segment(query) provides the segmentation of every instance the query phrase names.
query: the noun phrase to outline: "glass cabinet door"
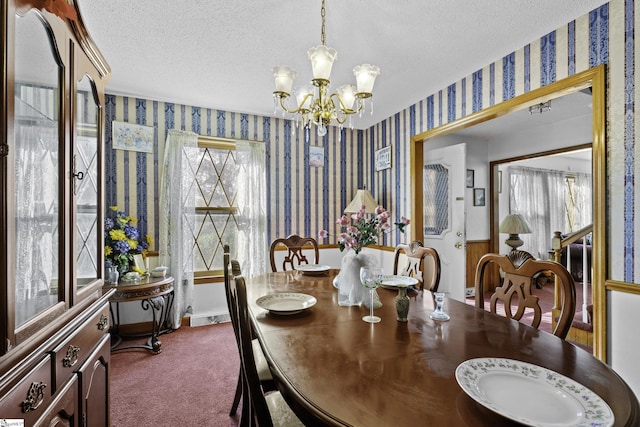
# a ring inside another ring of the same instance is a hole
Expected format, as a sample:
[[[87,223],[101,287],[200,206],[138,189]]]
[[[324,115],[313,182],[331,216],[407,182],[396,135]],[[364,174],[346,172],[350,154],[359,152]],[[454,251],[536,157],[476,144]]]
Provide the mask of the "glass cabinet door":
[[[96,280],[102,264],[98,257],[98,216],[99,196],[98,189],[99,185],[98,174],[98,118],[99,110],[95,98],[94,87],[90,78],[86,74],[77,85],[76,104],[76,125],[73,160],[74,188],[74,196],[76,201],[75,234],[77,285],[79,290]]]
[[[15,145],[9,149],[13,159],[13,181],[15,197],[12,211],[15,223],[14,256],[12,253],[15,285],[15,325],[16,329],[63,298],[59,293],[59,266],[61,194],[60,187],[61,149],[60,78],[62,71],[50,36],[37,12],[30,11],[23,16],[16,16],[15,29],[15,87],[14,127]]]

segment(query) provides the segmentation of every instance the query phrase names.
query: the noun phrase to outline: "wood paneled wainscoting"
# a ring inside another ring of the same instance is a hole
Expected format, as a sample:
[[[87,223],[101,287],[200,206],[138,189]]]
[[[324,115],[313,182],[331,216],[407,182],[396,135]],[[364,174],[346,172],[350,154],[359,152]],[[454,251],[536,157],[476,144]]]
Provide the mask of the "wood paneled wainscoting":
[[[480,258],[486,253],[490,252],[490,240],[477,240],[473,241],[469,240],[466,243],[466,284],[467,288],[474,288],[476,267]],[[487,268],[491,267],[494,271],[485,273],[487,274],[491,274],[491,280],[487,282],[488,287],[484,288],[493,291],[499,283],[499,274],[497,270],[494,266],[488,266]]]

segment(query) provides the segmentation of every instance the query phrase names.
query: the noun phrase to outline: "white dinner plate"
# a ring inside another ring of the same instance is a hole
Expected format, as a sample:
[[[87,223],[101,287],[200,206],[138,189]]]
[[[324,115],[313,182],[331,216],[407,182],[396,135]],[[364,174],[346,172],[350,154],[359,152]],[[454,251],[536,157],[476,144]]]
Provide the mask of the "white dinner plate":
[[[296,267],[296,271],[300,271],[304,274],[322,274],[330,270],[330,266],[326,265],[312,264],[303,264]]]
[[[464,391],[478,403],[505,417],[529,426],[550,427],[580,427],[595,426],[604,427],[613,426],[614,416],[611,409],[605,401],[586,387],[563,375],[539,366],[511,359],[497,358],[477,358],[462,362],[455,371],[456,380]]]
[[[418,284],[418,280],[412,277],[407,276],[395,275],[391,275],[389,276],[384,276],[381,285],[384,288],[393,289],[397,289],[398,285],[412,286]]]
[[[315,305],[318,299],[310,295],[298,293],[276,293],[263,296],[256,300],[256,304],[260,307],[274,314],[286,315],[290,315],[298,313]]]

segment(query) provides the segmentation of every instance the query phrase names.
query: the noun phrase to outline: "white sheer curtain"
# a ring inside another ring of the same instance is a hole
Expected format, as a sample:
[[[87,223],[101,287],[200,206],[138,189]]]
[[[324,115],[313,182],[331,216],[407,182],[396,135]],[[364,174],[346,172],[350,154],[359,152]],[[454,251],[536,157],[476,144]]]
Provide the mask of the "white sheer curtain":
[[[266,185],[265,162],[265,148],[264,143],[245,141],[236,141],[237,162],[240,167],[238,183],[237,204],[239,212],[237,216],[238,226],[237,246],[235,250],[244,276],[252,277],[266,272],[267,260],[266,221]],[[234,252],[233,242],[229,242],[232,253]]]
[[[532,230],[531,234],[519,235],[524,242],[521,249],[526,250],[539,259],[549,259],[548,251],[551,247],[551,241],[554,231],[566,230],[565,190],[565,173],[560,171],[523,167],[511,166],[509,170],[510,176],[510,214],[517,213],[523,215]]]
[[[57,213],[60,207],[58,179],[59,169],[58,165],[59,151],[57,122],[43,122],[36,124],[16,124],[16,145],[14,149],[15,163],[15,208],[16,244],[14,249],[16,253],[15,275],[16,291],[15,297],[16,307],[16,325],[20,325],[36,314],[57,302],[56,292],[49,290],[59,277],[58,262],[55,257],[58,252],[58,228]]]
[[[593,222],[592,215],[592,175],[585,173],[575,173],[575,188],[576,208],[574,229],[571,231],[576,231],[587,226]]]
[[[180,326],[182,318],[185,314],[193,312],[192,308],[194,288],[193,259],[194,242],[195,212],[196,189],[194,172],[190,165],[197,164],[196,160],[198,155],[197,140],[197,134],[190,132],[170,130],[167,135],[163,165],[162,169],[163,173],[159,192],[160,196],[159,209],[160,214],[159,235],[159,248],[160,262],[169,267],[169,273],[174,279],[174,300],[169,319],[170,327],[176,329]]]

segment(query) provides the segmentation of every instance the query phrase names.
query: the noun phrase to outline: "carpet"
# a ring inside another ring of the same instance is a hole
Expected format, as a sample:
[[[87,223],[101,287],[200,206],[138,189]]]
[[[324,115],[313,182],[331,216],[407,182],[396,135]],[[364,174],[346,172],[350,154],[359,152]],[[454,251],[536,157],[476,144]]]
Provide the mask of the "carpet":
[[[145,349],[126,350],[112,354],[110,366],[110,405],[111,427],[155,427],[238,426],[239,413],[233,418],[228,415],[235,390],[239,369],[239,357],[231,323],[194,327],[182,327],[175,331],[161,336],[162,352],[156,355]]]

